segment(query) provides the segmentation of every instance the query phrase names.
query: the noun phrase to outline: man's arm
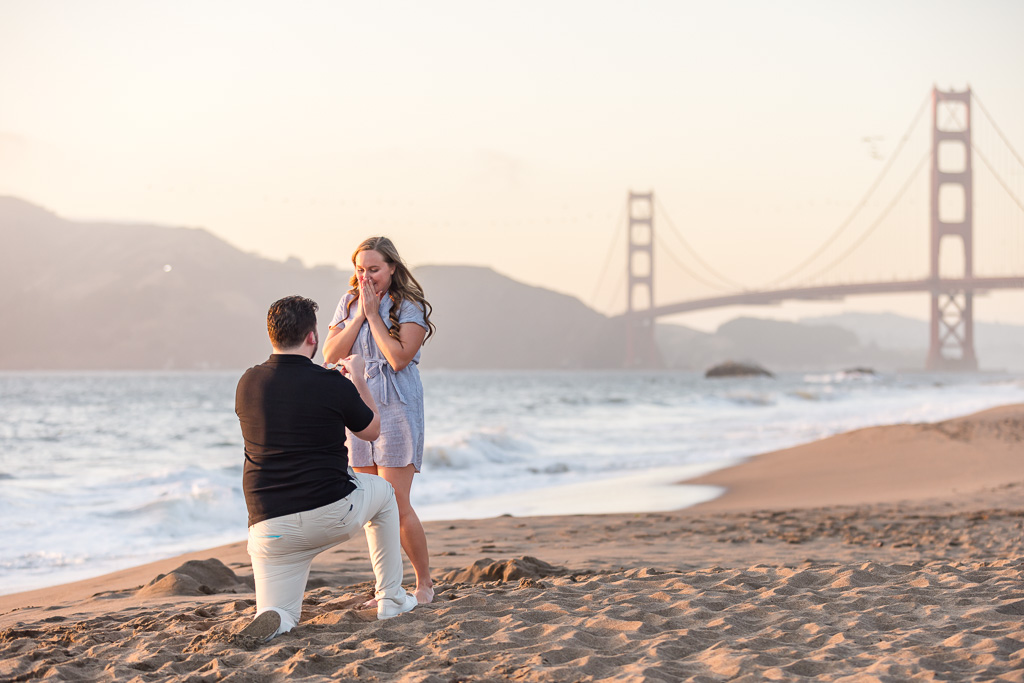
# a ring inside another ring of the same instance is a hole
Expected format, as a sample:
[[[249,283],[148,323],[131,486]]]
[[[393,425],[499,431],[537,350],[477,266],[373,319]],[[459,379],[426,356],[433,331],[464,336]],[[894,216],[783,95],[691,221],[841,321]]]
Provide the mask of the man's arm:
[[[373,413],[373,418],[370,424],[362,430],[352,432],[355,436],[364,441],[374,441],[380,436],[380,418],[378,408],[365,380],[365,363],[362,357],[358,355],[352,355],[340,360],[340,372],[352,382],[362,400]]]

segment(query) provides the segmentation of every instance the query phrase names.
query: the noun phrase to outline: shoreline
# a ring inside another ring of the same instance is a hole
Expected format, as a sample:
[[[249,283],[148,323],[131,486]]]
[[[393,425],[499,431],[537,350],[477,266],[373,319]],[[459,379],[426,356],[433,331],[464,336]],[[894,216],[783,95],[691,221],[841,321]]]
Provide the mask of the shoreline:
[[[719,491],[671,485],[693,475],[669,471],[684,462],[709,463],[718,468],[765,453],[863,427],[906,422],[933,422],[1004,404],[1024,402],[1020,377],[988,384],[971,375],[926,380],[888,376],[845,381],[804,375],[761,387],[742,381],[679,383],[640,377],[624,383],[618,378],[606,387],[616,393],[610,402],[583,398],[584,414],[566,406],[564,393],[607,385],[590,379],[582,384],[541,381],[539,397],[532,389],[508,406],[513,415],[487,418],[501,403],[490,402],[467,430],[455,430],[451,412],[437,414],[435,436],[426,449],[427,465],[412,494],[421,521],[488,517],[673,510],[701,502]],[[204,429],[180,429],[179,419],[166,412],[150,426],[130,430],[141,442],[131,448],[148,448],[147,431],[165,432],[175,446],[145,454],[138,467],[123,468],[134,454],[117,443],[104,444],[108,466],[91,468],[86,450],[70,444],[101,444],[115,424],[79,419],[53,444],[33,438],[18,447],[36,449],[41,461],[13,460],[0,474],[15,520],[0,575],[0,593],[21,592],[77,581],[245,538],[245,508],[238,482],[240,467],[230,414],[202,410]],[[628,420],[605,435],[588,427],[619,411],[618,400],[626,400]],[[114,378],[105,387],[149,401],[148,382],[126,384]],[[541,397],[559,407],[554,416],[532,415],[532,402]],[[438,406],[447,405],[466,388],[456,383],[451,396],[441,392]],[[542,429],[532,435],[518,426],[538,419]],[[645,408],[647,399],[673,408]],[[632,433],[622,426],[655,425]],[[187,444],[184,451],[165,463],[164,458]],[[209,428],[218,435],[210,441],[203,436]],[[192,380],[174,386],[193,388]]]
[[[1024,567],[1024,404],[1015,404],[937,423],[866,428],[749,459],[684,481],[686,485],[725,487],[724,495],[681,510],[635,513],[466,519],[425,522],[439,599],[395,620],[379,622],[360,605],[372,579],[363,538],[324,552],[313,565],[301,624],[263,647],[238,641],[237,633],[252,616],[254,603],[245,542],[233,543],[67,584],[0,596],[0,681],[53,675],[118,680],[136,677],[307,677],[322,681],[338,675],[376,680],[442,681],[451,679],[596,680],[610,676],[755,680],[809,676],[828,681],[859,674],[864,680],[907,679],[929,671],[940,677],[1021,680],[1024,655],[1006,644],[1024,640],[1019,584]]]
[[[667,507],[659,499],[652,510],[593,512],[453,517],[424,521],[429,534],[450,526],[507,518],[532,520],[614,515],[643,515],[668,511],[684,516],[723,512],[750,512],[763,509],[790,509],[845,505],[930,501],[950,505],[946,497],[954,496],[977,505],[1008,484],[1024,483],[1024,457],[1016,457],[1013,444],[1024,450],[1024,430],[1020,441],[999,441],[996,422],[1024,422],[1024,404],[1011,404],[936,423],[901,424],[861,428],[785,449],[756,455],[710,471],[702,465],[658,469],[656,473],[696,472],[684,479],[657,480],[646,473],[627,477],[653,489],[686,487],[700,490],[694,495],[680,494],[678,500],[695,501],[685,507]],[[0,595],[0,618],[23,601],[28,605],[50,594],[74,598],[114,582],[133,582],[167,571],[187,561],[208,557],[222,558],[225,564],[249,565],[244,540],[147,562],[89,578]],[[608,492],[618,481],[602,481],[561,487],[580,490],[576,496]],[[925,450],[941,449],[940,458],[929,463]],[[992,437],[980,442],[963,438],[969,432]],[[887,477],[880,482],[871,475],[884,465]],[[910,451],[914,458],[900,462],[900,450]],[[459,504],[447,506],[452,512]]]
[[[961,497],[1024,480],[1024,404],[1012,404],[934,423],[900,424],[865,428],[839,434],[810,443],[759,455],[732,466],[684,481],[686,485],[721,486],[724,494],[688,509],[700,512],[871,504]]]

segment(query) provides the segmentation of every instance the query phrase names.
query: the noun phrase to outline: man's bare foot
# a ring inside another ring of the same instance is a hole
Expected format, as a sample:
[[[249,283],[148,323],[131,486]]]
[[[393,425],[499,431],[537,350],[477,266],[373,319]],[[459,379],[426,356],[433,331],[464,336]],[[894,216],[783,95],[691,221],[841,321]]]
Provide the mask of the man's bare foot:
[[[365,602],[360,605],[359,609],[376,609],[378,603],[375,598],[371,598],[371,599]]]
[[[413,592],[417,600],[418,604],[428,604],[432,602],[435,594],[432,586],[428,586],[424,587],[419,587]]]

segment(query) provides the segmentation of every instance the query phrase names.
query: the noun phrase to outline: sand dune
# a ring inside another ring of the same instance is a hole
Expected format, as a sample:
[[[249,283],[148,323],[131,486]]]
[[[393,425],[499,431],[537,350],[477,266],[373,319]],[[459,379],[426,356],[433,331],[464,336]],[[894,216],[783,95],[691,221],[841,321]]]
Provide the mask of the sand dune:
[[[439,588],[437,602],[383,623],[359,607],[371,588],[365,545],[340,546],[314,564],[301,626],[265,645],[247,641],[238,633],[253,614],[254,598],[243,544],[235,544],[66,586],[0,597],[0,680],[225,680],[534,681],[989,680],[1024,681],[1024,406],[1011,406],[932,426],[907,425],[864,430],[758,458],[702,479],[731,488],[721,499],[679,512],[455,521],[428,524]]]

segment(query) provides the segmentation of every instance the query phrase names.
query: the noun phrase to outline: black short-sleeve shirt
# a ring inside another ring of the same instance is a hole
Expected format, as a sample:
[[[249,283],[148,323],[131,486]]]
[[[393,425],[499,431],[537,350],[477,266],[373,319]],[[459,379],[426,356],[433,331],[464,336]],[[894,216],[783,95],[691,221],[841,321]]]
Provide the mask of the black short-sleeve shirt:
[[[322,507],[347,496],[355,487],[348,473],[348,458],[346,446],[346,427],[357,433],[369,426],[373,419],[373,411],[362,401],[353,383],[335,370],[327,370],[304,356],[291,354],[273,354],[266,362],[248,369],[239,380],[236,390],[235,410],[240,422],[245,452],[243,487],[250,526],[263,520]]]

